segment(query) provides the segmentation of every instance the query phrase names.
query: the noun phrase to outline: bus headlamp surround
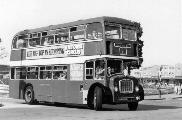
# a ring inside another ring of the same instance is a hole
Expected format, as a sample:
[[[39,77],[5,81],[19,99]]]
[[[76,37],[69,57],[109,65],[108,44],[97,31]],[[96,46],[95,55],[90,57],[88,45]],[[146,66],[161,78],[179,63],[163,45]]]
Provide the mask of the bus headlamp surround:
[[[135,88],[136,93],[137,92],[139,92],[139,87],[137,85]]]

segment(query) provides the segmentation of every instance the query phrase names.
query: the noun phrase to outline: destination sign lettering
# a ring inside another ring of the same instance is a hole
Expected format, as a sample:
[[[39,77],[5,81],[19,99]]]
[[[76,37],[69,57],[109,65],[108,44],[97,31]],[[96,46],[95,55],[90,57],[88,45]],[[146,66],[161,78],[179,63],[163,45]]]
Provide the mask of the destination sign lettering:
[[[47,47],[42,48],[28,49],[26,51],[26,59],[34,59],[47,58],[60,57],[75,56],[79,56],[84,55],[84,44],[70,44],[68,45],[63,45],[59,46]]]
[[[119,49],[118,50],[118,51],[120,55],[128,55],[128,49],[131,49],[131,44],[127,43],[123,44],[125,43],[114,43],[114,47]]]

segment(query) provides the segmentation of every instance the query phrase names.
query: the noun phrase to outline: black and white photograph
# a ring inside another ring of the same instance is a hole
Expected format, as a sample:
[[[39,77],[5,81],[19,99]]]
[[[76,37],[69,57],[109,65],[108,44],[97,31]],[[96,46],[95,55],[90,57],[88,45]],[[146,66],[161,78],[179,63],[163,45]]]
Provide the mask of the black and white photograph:
[[[182,0],[0,0],[0,101],[0,120],[130,120],[182,120]]]

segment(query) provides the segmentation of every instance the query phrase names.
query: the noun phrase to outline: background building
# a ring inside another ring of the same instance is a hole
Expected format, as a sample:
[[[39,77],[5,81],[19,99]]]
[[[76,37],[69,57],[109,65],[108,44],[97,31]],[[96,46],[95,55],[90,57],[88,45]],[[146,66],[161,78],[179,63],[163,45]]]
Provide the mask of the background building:
[[[182,64],[179,63],[175,65],[175,76],[176,84],[180,84],[178,83],[182,84]]]
[[[182,83],[182,64],[179,63],[175,65],[163,65],[159,66],[157,65],[149,67],[141,67],[140,69],[136,69],[131,72],[131,75],[138,78],[141,78],[143,83],[156,83],[160,82],[165,85],[174,86],[180,83],[181,85]]]

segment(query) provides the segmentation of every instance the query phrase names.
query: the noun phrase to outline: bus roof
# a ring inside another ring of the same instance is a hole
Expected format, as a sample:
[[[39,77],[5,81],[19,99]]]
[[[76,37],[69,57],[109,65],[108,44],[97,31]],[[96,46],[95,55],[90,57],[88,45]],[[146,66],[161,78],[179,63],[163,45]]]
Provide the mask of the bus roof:
[[[59,64],[70,64],[83,63],[88,60],[103,58],[109,58],[118,59],[122,59],[127,60],[125,59],[132,60],[139,60],[139,58],[137,57],[131,57],[121,56],[105,55],[95,55],[93,56],[88,56],[72,57],[60,58],[44,59],[30,60],[16,61],[12,61],[10,62],[10,66],[31,66],[44,65]]]
[[[89,23],[98,22],[104,22],[104,21],[108,22],[112,22],[120,24],[134,26],[139,27],[140,25],[139,23],[131,21],[132,20],[121,19],[123,18],[111,17],[104,16],[102,17],[90,18],[88,19],[80,20],[72,22],[60,24],[55,25],[51,25],[44,27],[37,28],[33,29],[29,29],[18,32],[16,35],[23,34],[25,34],[39,32],[51,30],[62,28],[75,26]]]

